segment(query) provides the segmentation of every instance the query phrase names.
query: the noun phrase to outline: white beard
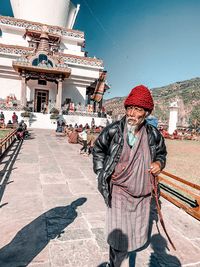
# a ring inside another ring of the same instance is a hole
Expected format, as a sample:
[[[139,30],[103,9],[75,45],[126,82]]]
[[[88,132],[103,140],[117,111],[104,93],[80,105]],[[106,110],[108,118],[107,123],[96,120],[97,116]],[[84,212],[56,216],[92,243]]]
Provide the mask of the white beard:
[[[128,123],[127,122],[127,126],[128,132],[132,132],[133,135],[135,135],[136,130],[138,127],[138,125],[132,125]]]
[[[139,123],[134,125],[129,123],[128,124],[128,120],[126,121],[128,132],[132,132],[134,136],[136,132],[141,124],[144,122],[145,118],[145,116]]]

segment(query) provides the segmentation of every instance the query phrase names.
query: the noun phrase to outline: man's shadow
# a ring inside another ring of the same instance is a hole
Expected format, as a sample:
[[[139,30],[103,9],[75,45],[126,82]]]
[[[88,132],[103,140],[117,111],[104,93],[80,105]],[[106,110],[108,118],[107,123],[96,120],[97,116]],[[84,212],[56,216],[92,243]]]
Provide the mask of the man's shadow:
[[[0,266],[7,267],[11,267],[26,266],[44,249],[51,239],[59,238],[64,231],[65,228],[74,221],[77,216],[77,207],[82,205],[86,202],[87,198],[79,198],[71,203],[70,205],[66,206],[57,207],[49,210],[38,217],[19,231],[10,243],[0,249]]]
[[[162,266],[167,267],[181,267],[181,264],[178,258],[167,253],[168,248],[167,246],[167,242],[160,234],[156,234],[152,236],[151,241],[151,246],[153,250],[153,251],[150,256],[149,263],[148,267],[158,267]]]

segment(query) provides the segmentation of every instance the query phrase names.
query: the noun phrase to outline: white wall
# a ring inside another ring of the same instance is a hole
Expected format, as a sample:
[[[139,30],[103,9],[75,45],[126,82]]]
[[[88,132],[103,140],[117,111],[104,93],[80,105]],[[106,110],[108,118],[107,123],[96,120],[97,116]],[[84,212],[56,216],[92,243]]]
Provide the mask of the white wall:
[[[5,55],[7,56],[1,55],[0,56],[0,64],[1,66],[12,67],[12,66],[13,59],[14,61],[17,57],[18,56]],[[12,70],[14,71],[13,67]]]
[[[0,38],[0,42],[3,44],[14,45],[28,47],[28,42],[23,37],[23,32],[16,32],[13,28],[12,31],[8,30],[6,31],[2,31],[2,37]]]
[[[80,56],[84,56],[84,52],[81,51],[81,47],[82,46],[78,45],[77,41],[73,40],[72,40],[66,39],[68,40],[62,40],[61,45],[60,43],[60,48],[63,49],[63,53],[75,55]]]
[[[67,115],[63,115],[64,118],[66,122],[67,125],[72,124],[73,127],[77,122],[78,125],[82,124],[84,126],[87,122],[90,126],[91,124],[91,122],[93,117],[81,116]],[[97,126],[101,126],[105,127],[107,122],[107,119],[106,118],[102,118],[94,117],[96,127]]]
[[[71,49],[67,50],[69,49],[64,49],[63,53],[77,56],[84,56],[84,52],[73,50]]]
[[[2,78],[0,76],[0,98],[2,98],[4,99],[11,94],[15,94],[17,100],[20,100],[21,96],[21,80],[10,79]]]
[[[86,87],[84,86],[78,86],[72,83],[71,84],[69,80],[65,80],[63,84],[63,93],[62,97],[63,101],[62,102],[67,98],[71,98],[71,99],[74,103],[78,103],[81,102],[81,104],[85,104],[86,94]]]
[[[78,66],[77,67],[73,65],[68,64],[71,69],[71,75],[74,75],[86,78],[90,78],[97,79],[99,78],[99,69],[94,69],[86,67]]]

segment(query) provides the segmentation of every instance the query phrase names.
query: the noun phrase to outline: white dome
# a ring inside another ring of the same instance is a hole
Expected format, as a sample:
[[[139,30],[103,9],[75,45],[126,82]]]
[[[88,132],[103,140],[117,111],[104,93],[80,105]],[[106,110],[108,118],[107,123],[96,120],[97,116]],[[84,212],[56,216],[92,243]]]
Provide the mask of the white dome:
[[[72,4],[70,0],[10,0],[13,12],[15,18],[22,19],[30,21],[39,22],[45,24],[64,27],[71,28],[72,28],[79,8],[79,5],[77,8]]]

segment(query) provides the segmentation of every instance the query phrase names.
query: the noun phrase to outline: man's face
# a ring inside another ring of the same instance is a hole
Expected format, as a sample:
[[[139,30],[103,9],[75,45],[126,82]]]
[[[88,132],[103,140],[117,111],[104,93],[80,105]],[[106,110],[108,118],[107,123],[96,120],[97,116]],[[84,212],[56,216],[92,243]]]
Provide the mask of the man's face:
[[[139,126],[144,120],[147,114],[147,110],[146,112],[143,108],[135,106],[128,106],[126,109],[126,111],[127,123],[132,126]]]

